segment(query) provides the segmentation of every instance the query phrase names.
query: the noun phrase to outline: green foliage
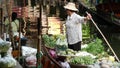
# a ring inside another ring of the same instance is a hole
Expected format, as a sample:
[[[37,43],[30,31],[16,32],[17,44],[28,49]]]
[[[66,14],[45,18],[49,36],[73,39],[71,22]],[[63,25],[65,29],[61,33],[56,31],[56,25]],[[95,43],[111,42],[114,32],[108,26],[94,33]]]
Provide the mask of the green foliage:
[[[54,35],[50,36],[45,34],[45,35],[42,36],[43,40],[43,41],[48,47],[55,48],[57,44],[58,49],[59,48],[67,48],[67,41],[65,35],[59,34],[61,35]]]
[[[58,55],[70,55],[68,56],[73,55],[75,55],[77,52],[71,49],[63,49],[65,50],[61,49],[57,49],[59,50]]]
[[[86,40],[90,38],[90,28],[89,23],[85,23],[87,24],[83,24],[82,27],[82,31],[83,39],[87,39]]]
[[[89,56],[78,56],[80,57],[75,57],[70,60],[70,62],[74,64],[78,64],[87,65],[94,64],[95,61],[96,60]]]
[[[66,35],[57,35],[56,38],[57,39],[56,42],[56,46],[57,50],[66,50],[67,48],[67,44],[68,46],[67,41],[67,40],[65,36]]]
[[[93,33],[92,36],[90,32],[91,32],[91,31],[89,23],[90,23],[89,20],[86,24],[82,24],[82,33],[83,43],[87,44],[88,42],[89,44],[90,40],[92,40]]]
[[[55,40],[56,39],[60,39],[62,40],[66,39],[66,36],[62,34],[58,34],[60,35],[54,35]]]
[[[53,36],[43,35],[42,37],[45,44],[49,47],[54,48],[55,47],[55,43],[56,41],[54,37]]]
[[[102,44],[102,40],[101,40],[97,38],[95,40],[87,45],[89,46],[87,47],[81,50],[83,50],[93,54],[94,55],[102,54],[105,50],[104,51],[104,46]]]
[[[6,42],[1,42],[0,45],[0,52],[7,52],[10,47],[10,43]]]

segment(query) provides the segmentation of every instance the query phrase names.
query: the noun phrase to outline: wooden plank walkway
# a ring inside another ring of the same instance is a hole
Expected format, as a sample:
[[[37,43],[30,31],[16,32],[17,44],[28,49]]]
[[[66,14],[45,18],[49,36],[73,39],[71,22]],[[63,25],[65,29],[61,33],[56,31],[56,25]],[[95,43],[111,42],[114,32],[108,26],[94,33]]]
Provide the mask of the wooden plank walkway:
[[[61,22],[63,21],[60,21],[59,17],[48,17],[48,28],[49,27],[48,29],[44,28],[41,30],[43,30],[43,34],[47,34],[48,33],[49,34],[59,34],[63,32],[62,27],[63,29]],[[33,22],[30,29],[30,34],[25,36],[28,38],[27,45],[28,46],[36,48],[37,44],[37,36],[38,38],[37,33],[37,22]],[[42,21],[43,26],[47,26],[46,24],[47,24],[46,22]],[[45,31],[49,30],[48,31],[48,32]],[[47,17],[42,17],[45,18]],[[45,20],[44,18],[43,20]],[[34,25],[34,26],[33,27],[33,25]],[[45,33],[45,32],[46,32],[46,33]]]

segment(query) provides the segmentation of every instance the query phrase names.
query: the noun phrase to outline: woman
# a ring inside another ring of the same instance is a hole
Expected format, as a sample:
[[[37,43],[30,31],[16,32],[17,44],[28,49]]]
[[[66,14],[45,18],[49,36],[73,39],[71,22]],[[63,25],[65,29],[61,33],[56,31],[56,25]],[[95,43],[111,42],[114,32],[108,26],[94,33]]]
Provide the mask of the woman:
[[[65,22],[66,28],[66,33],[68,44],[68,48],[78,51],[79,50],[81,50],[81,46],[82,36],[82,23],[83,23],[88,20],[90,20],[91,16],[89,13],[86,17],[83,17],[79,15],[76,13],[74,12],[78,12],[78,10],[75,5],[74,3],[70,2],[65,6],[64,7],[66,10],[68,16],[67,17],[66,24]]]

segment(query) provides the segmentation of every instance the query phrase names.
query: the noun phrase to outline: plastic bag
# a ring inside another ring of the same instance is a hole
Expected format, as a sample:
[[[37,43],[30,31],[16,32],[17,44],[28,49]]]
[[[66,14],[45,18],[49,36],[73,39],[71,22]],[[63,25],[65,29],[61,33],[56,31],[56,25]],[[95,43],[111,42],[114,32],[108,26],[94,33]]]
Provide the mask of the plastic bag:
[[[23,56],[27,56],[36,55],[37,51],[37,49],[30,47],[26,46],[22,46],[22,54]]]
[[[56,51],[51,49],[52,50],[49,50],[50,55],[54,58],[58,58],[57,57]]]
[[[16,60],[11,56],[6,56],[2,58],[0,58],[0,68],[10,68],[11,67],[12,68],[16,66],[17,64]]]
[[[36,60],[37,62],[36,56],[32,55],[30,56],[25,59],[26,61],[27,66],[36,66]]]

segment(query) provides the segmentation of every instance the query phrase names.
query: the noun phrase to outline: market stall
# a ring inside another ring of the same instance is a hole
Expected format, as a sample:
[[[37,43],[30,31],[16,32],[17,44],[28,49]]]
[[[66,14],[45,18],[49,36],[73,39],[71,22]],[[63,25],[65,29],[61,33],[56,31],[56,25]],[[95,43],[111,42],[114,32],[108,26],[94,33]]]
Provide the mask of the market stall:
[[[62,62],[68,62],[71,68],[77,68],[81,67],[85,68],[89,67],[91,68],[93,67],[98,68],[106,66],[111,68],[112,67],[119,67],[120,63],[116,61],[115,57],[112,55],[110,55],[108,51],[105,51],[105,47],[102,45],[104,45],[101,39],[97,38],[91,41],[87,44],[83,44],[82,46],[82,50],[80,51],[74,51],[70,49],[67,48],[67,44],[65,40],[64,42],[65,38],[65,36],[63,35],[55,36],[57,35],[49,36],[47,34],[47,38],[46,36],[46,34],[43,38],[45,42],[45,44],[50,54],[54,59],[54,60]],[[50,49],[53,50],[52,53],[52,55]],[[56,39],[57,37],[57,41]],[[58,40],[59,38],[59,42]],[[56,57],[57,55],[57,59]]]
[[[25,46],[21,46],[21,44],[20,43],[16,43],[18,44],[18,50],[14,50],[8,53],[11,55],[7,56],[7,52],[10,47],[11,46],[7,43],[3,41],[1,41],[5,43],[0,43],[0,51],[1,55],[0,60],[0,64],[1,64],[7,65],[0,68],[4,68],[11,67],[21,68],[21,65],[14,59],[18,58],[22,58],[23,63],[22,61],[23,66],[30,68],[29,67],[45,68],[49,68],[50,66],[54,68],[64,68],[62,67],[69,68],[97,68],[106,67],[111,68],[120,67],[120,63],[119,62],[118,63],[115,55],[110,53],[111,51],[106,51],[102,40],[96,37],[91,36],[90,33],[90,29],[89,24],[87,24],[83,25],[83,37],[82,48],[80,51],[76,51],[69,49],[67,45],[68,45],[65,35],[60,33],[60,21],[57,23],[56,18],[52,17],[49,17],[49,19],[50,23],[47,25],[54,25],[54,27],[50,28],[50,32],[46,33],[42,33],[43,25],[42,20],[41,16],[42,17],[43,7],[42,0],[38,0],[40,1],[37,1],[39,6],[39,16],[40,17],[36,18],[37,22],[36,24],[37,30],[37,36],[35,33],[36,40],[37,38],[37,43],[36,48],[29,47]],[[11,38],[11,42],[13,43],[17,39],[17,41],[21,42],[20,39],[20,38],[16,38],[13,40],[12,40],[14,37],[10,33]],[[11,17],[11,12],[8,12],[9,20]],[[54,18],[54,20],[56,23],[53,23],[53,21],[50,21],[50,18]],[[18,33],[19,37],[20,37],[20,32]],[[9,60],[6,64],[6,61],[8,60],[9,58]],[[4,61],[5,59],[5,64],[3,63]],[[11,6],[11,2],[10,5],[8,6]],[[8,21],[11,22],[11,20]],[[13,44],[11,45],[15,46]],[[52,32],[54,31],[55,33]],[[18,52],[15,52],[16,51]],[[14,63],[11,63],[12,62]],[[1,66],[3,65],[0,65]]]

